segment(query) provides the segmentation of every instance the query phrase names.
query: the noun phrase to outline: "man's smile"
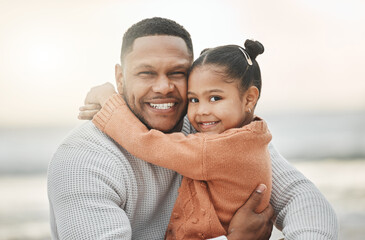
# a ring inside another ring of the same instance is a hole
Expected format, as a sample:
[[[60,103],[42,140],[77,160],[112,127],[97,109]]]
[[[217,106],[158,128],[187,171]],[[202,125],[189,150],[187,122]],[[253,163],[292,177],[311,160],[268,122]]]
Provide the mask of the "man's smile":
[[[171,103],[164,103],[160,104],[150,103],[149,104],[152,108],[164,110],[172,108],[176,103],[175,103],[169,102]]]

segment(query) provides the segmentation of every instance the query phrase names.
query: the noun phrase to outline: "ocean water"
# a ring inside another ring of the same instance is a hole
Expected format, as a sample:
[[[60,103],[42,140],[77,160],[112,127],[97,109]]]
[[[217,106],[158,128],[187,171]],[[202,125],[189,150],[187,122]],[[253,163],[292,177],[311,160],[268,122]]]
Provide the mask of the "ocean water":
[[[364,158],[365,154],[365,111],[360,112],[346,112],[334,113],[314,112],[310,113],[296,112],[272,115],[260,115],[267,121],[273,136],[273,142],[280,152],[289,160],[294,161],[299,159],[303,160],[335,158],[336,159],[353,159]]]
[[[0,128],[0,174],[24,174],[45,173],[47,169],[48,163],[52,157],[58,146],[74,126],[64,126],[60,127],[37,127],[29,128],[31,127],[9,128]]]
[[[267,121],[273,136],[273,142],[283,156],[293,161],[299,159],[304,160],[333,158],[340,159],[365,158],[365,111],[363,112],[333,113],[289,113],[283,114],[271,115],[260,114]],[[47,169],[48,163],[57,147],[74,126],[64,126],[60,127],[9,128],[0,128],[0,174],[22,174],[45,173]]]
[[[317,185],[334,207],[339,216],[341,226],[340,239],[362,239],[365,234],[365,177],[363,173],[365,169],[365,111],[363,112],[331,113],[296,113],[274,114],[259,114],[266,120],[273,135],[273,143],[282,154]],[[8,240],[12,239],[37,240],[50,238],[46,181],[46,173],[49,162],[58,146],[74,126],[19,128],[0,128],[0,239]],[[279,239],[281,235],[276,231],[272,239]]]

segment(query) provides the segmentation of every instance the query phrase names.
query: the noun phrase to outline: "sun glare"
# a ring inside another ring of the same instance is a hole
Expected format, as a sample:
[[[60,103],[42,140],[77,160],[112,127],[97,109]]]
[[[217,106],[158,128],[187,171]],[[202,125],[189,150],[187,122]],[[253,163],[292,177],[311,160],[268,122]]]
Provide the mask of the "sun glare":
[[[46,43],[39,43],[29,46],[28,53],[28,59],[27,64],[34,70],[32,71],[36,70],[41,72],[45,72],[52,71],[58,68],[63,60],[64,57],[62,51],[59,47],[54,44]]]
[[[63,123],[68,119],[73,119],[75,113],[70,110],[80,102],[85,91],[90,87],[107,81],[114,82],[114,64],[118,62],[121,42],[124,31],[135,22],[148,17],[159,16],[172,19],[183,25],[190,33],[193,39],[196,58],[202,49],[227,44],[242,44],[246,38],[256,38],[265,44],[265,52],[259,59],[265,81],[265,86],[260,108],[265,110],[278,109],[286,110],[297,109],[364,109],[364,69],[361,64],[364,53],[364,31],[361,31],[365,16],[361,12],[364,6],[363,0],[351,0],[347,2],[339,0],[325,0],[321,1],[309,0],[286,1],[242,1],[232,0],[223,2],[218,0],[205,1],[187,0],[183,3],[165,0],[153,1],[96,1],[54,1],[40,0],[30,1],[0,1],[0,19],[4,24],[0,24],[0,101],[11,114],[0,111],[0,123],[10,124],[26,120],[30,122],[29,116],[33,116],[35,123],[53,121]],[[33,107],[25,109],[21,101],[12,101],[8,103],[9,99],[16,99],[20,94]],[[46,118],[43,112],[56,111]],[[351,91],[344,91],[344,80]],[[313,97],[307,98],[308,90]]]

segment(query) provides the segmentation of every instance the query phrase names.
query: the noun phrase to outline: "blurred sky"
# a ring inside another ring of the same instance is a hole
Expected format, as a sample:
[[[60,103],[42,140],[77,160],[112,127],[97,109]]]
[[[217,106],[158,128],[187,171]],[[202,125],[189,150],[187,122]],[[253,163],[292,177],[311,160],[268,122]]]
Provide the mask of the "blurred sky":
[[[235,0],[211,0],[157,1],[133,0],[127,1],[101,0],[0,0],[0,127],[59,125],[73,124],[77,122],[78,109],[90,87],[109,81],[114,83],[114,65],[119,62],[119,56],[122,37],[127,28],[143,18],[158,16],[170,18],[181,24],[191,33],[196,57],[203,48],[226,44],[243,44],[246,38],[258,39],[265,45],[265,53],[257,58],[261,68],[263,80],[263,88],[262,97],[258,105],[258,111],[272,112],[291,111],[365,111],[365,2],[361,0]]]

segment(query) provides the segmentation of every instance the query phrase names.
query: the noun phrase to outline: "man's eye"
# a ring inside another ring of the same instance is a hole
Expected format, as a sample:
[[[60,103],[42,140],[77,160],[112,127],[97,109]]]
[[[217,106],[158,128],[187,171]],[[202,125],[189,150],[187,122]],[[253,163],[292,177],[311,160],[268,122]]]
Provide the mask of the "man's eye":
[[[211,98],[210,96],[210,101],[213,102],[220,100],[221,100],[221,97],[216,96],[212,96]]]
[[[138,75],[143,76],[149,76],[153,75],[153,72],[147,71],[142,71],[144,72],[139,72]]]
[[[187,76],[186,75],[186,73],[184,72],[173,72],[169,74],[171,77],[179,78]]]
[[[194,103],[196,103],[200,101],[196,98],[191,98],[190,97],[189,102]]]

